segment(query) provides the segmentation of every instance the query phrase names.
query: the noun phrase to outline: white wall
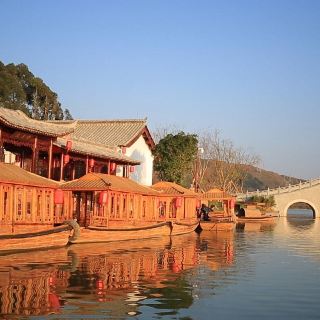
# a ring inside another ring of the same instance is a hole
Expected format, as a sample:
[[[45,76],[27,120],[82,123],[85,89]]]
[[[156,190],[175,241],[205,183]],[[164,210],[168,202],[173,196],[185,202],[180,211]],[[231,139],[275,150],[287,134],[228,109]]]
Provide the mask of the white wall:
[[[135,166],[135,172],[129,173],[131,179],[144,185],[151,186],[152,184],[153,166],[153,162],[154,158],[151,151],[149,147],[141,135],[138,140],[130,147],[126,149],[126,156],[127,156],[142,163],[139,165]]]

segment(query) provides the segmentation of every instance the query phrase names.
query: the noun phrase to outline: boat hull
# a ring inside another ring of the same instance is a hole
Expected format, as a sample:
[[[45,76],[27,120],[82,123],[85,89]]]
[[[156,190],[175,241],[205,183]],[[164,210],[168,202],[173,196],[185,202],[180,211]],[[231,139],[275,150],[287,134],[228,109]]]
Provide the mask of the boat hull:
[[[172,230],[171,234],[172,236],[184,234],[190,233],[194,231],[198,227],[199,223],[199,222],[197,219],[196,221],[188,222],[172,222]]]
[[[94,243],[105,242],[120,241],[140,239],[149,238],[153,238],[171,235],[172,226],[171,222],[163,222],[154,224],[146,225],[139,227],[128,227],[116,228],[98,227],[90,226],[86,228],[81,228],[80,236],[78,238],[69,240],[73,244],[82,243]]]
[[[237,217],[236,220],[237,223],[252,222],[273,222],[275,218],[276,217],[270,216],[260,216],[258,217]]]
[[[200,228],[205,231],[233,231],[235,227],[235,223],[233,221],[227,220],[211,220],[209,221],[200,221]]]
[[[62,247],[67,245],[69,240],[71,227],[69,226],[61,226],[57,227],[54,227],[46,230],[26,233],[0,235],[0,254],[4,254],[18,252],[33,250]]]

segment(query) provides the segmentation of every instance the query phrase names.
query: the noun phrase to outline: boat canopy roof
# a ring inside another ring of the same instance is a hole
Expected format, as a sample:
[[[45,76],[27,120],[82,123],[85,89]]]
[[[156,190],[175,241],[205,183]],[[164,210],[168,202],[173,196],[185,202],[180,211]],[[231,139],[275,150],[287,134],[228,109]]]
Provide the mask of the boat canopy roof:
[[[171,182],[164,181],[160,181],[152,185],[152,188],[157,191],[162,193],[163,194],[174,195],[191,196],[195,196],[198,194],[193,191],[183,187],[175,183]]]
[[[59,186],[58,182],[29,172],[13,164],[9,164],[0,162],[0,182],[6,183],[10,183],[28,186],[44,187],[51,188],[58,188]]]
[[[109,190],[127,192],[143,194],[148,195],[154,195],[156,196],[160,194],[150,187],[144,186],[130,179],[113,175],[98,173],[89,173],[84,176],[78,179],[68,182],[66,182],[61,185],[61,189],[65,190],[80,191],[100,191]]]
[[[233,199],[237,198],[233,196],[228,193],[223,191],[222,189],[217,188],[213,188],[202,194],[202,198],[206,199],[207,200],[229,200],[235,198]]]

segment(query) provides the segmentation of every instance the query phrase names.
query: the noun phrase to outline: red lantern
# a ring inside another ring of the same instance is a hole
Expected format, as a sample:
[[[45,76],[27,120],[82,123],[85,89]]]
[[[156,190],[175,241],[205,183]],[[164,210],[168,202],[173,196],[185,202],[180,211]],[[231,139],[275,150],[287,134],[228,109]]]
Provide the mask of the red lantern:
[[[92,167],[90,168],[94,167],[95,161],[94,159],[90,159],[89,162],[89,167]]]
[[[63,204],[64,201],[63,192],[61,189],[56,189],[54,195],[54,203],[57,204]]]
[[[116,163],[112,162],[110,165],[110,168],[112,172],[116,169]]]
[[[126,147],[122,147],[121,150],[122,148],[122,154],[126,154]]]
[[[201,201],[199,198],[196,203],[196,209],[199,209],[201,206]]]
[[[102,191],[101,193],[100,191],[99,198],[99,204],[102,205],[106,204],[108,199],[108,195],[107,191]]]
[[[69,139],[66,143],[66,150],[69,151],[71,150],[72,146],[72,141],[70,140]]]
[[[175,204],[176,208],[178,208],[182,206],[182,197],[177,197],[175,200]]]
[[[235,200],[233,197],[230,201],[230,208],[234,208],[235,204]]]
[[[96,284],[97,289],[101,290],[104,289],[104,282],[102,280],[98,280],[97,279]]]
[[[63,161],[64,159],[64,164],[65,164],[69,163],[70,159],[70,157],[67,153],[65,156],[64,154]]]
[[[130,166],[130,173],[133,173],[135,171],[135,167],[134,166]]]

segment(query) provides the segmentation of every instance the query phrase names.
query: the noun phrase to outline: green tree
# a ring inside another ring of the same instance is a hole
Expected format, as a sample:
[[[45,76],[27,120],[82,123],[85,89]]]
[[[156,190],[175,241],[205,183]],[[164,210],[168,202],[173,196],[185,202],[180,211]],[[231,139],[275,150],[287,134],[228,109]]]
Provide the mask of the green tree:
[[[26,102],[26,94],[22,85],[19,80],[16,76],[15,71],[11,66],[7,67],[0,61],[0,104],[7,108],[21,110],[28,114],[28,110]]]
[[[43,120],[63,120],[65,115],[68,119],[72,118],[69,110],[63,110],[61,104],[58,100],[58,95],[54,92],[44,83],[42,79],[33,75],[25,64],[14,65],[13,63],[5,65],[0,60],[0,102],[4,107],[12,109],[17,109],[21,110],[34,119]]]
[[[154,150],[155,161],[154,162],[154,168],[160,179],[181,184],[184,178],[191,173],[193,163],[197,153],[198,140],[196,135],[192,134],[185,134],[183,131],[176,134],[168,134],[158,142]]]

